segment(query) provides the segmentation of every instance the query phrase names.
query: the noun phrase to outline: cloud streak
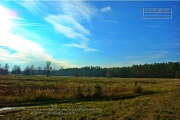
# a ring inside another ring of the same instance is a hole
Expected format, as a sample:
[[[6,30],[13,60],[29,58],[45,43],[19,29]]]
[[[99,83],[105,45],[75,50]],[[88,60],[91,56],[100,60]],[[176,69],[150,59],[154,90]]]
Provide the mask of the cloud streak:
[[[103,8],[102,7],[101,12],[107,12],[112,11],[112,10],[110,6],[107,6]]]
[[[24,0],[26,1],[22,1],[18,2],[20,5],[24,7],[28,10],[35,15],[41,15],[47,23],[51,24],[54,30],[59,33],[62,34],[68,38],[71,42],[73,38],[77,42],[79,42],[79,46],[85,46],[83,47],[78,47],[84,49],[86,52],[88,48],[89,50],[90,51],[91,51],[89,47],[88,47],[88,43],[90,40],[89,38],[91,34],[90,30],[89,30],[83,26],[84,24],[88,25],[91,24],[91,19],[96,12],[98,10],[89,4],[84,3],[86,2],[78,1],[79,2],[73,1],[70,2],[66,1],[54,1],[53,3],[47,2],[49,1],[43,2],[39,0],[33,1]],[[47,11],[46,7],[47,8],[48,8],[50,7],[52,8],[51,12]],[[69,46],[74,47],[76,47],[77,46],[71,45]],[[72,44],[76,44],[74,43],[69,43]],[[23,24],[21,25],[25,25],[27,24]],[[35,25],[37,24],[33,24],[31,25]]]
[[[52,63],[56,63],[56,65],[60,67],[61,66],[67,67],[71,66],[75,66],[68,63],[68,62],[55,59],[50,55],[47,52],[40,44],[33,42],[32,41],[25,38],[23,36],[10,33],[7,33],[8,36],[2,36],[0,37],[1,41],[0,42],[0,46],[5,46],[11,49],[17,51],[14,53],[12,53],[8,50],[1,48],[0,53],[1,54],[0,59],[2,60],[16,64],[20,62],[22,64],[35,63],[35,64],[45,62],[45,60],[48,60],[52,62]]]
[[[10,24],[13,26],[45,26],[39,23],[35,23],[21,22],[14,22]]]
[[[22,35],[23,30],[24,29],[19,26],[18,25],[14,26],[10,23],[14,23],[19,19],[18,15],[17,17],[11,17],[11,15],[9,14],[7,9],[1,6],[0,7],[0,13],[3,13],[4,18],[0,20],[0,25],[4,25],[6,28],[7,29],[2,29],[0,33],[0,46],[3,46],[1,47],[0,48],[0,60],[5,61],[8,63],[26,65],[30,63],[35,63],[34,66],[35,64],[44,62],[44,64],[46,60],[48,60],[56,64],[56,67],[65,66],[63,67],[76,66],[69,63],[65,61],[61,61],[53,58],[52,56],[47,53],[46,49],[43,48],[43,46],[33,41],[37,40],[36,33],[32,33],[32,31],[25,30],[27,31],[25,32],[27,33]],[[26,38],[26,34],[28,34],[35,35],[31,37],[34,39],[28,39]],[[13,31],[13,30],[15,26],[15,31]],[[12,50],[16,52],[11,52]]]
[[[79,44],[75,43],[66,44],[67,46],[72,47],[80,48],[85,50],[86,51],[91,51],[93,52],[98,51],[98,50],[88,47],[89,37],[91,34],[89,30],[82,25],[83,22],[85,22],[89,24],[91,24],[91,18],[93,14],[94,10],[95,11],[97,10],[91,6],[86,4],[82,2],[60,2],[59,5],[60,3],[59,13],[57,14],[51,14],[44,18],[45,20],[53,26],[54,30],[55,30],[60,33],[71,39],[73,39],[80,43]]]
[[[39,1],[41,0],[26,0],[20,1],[22,0],[18,1],[20,0],[14,0],[14,1],[24,7],[32,13],[38,15],[43,13],[46,12],[41,9],[42,5],[43,4]]]
[[[98,50],[96,49],[94,49],[87,47],[88,46],[84,43],[80,43],[82,44],[66,44],[67,46],[72,47],[81,48],[85,50],[86,51],[98,52]]]
[[[83,20],[85,20],[89,22],[91,22],[91,18],[93,17],[97,10],[97,9],[90,5],[91,4],[86,4],[86,3],[81,1],[75,2],[77,1],[72,1],[68,2],[69,1],[65,2],[59,2],[58,6],[55,6],[59,8],[59,12],[60,12],[67,15],[72,17],[73,18],[77,21],[79,22]],[[60,8],[59,6],[60,4]]]
[[[76,21],[70,16],[65,15],[61,15],[62,14],[58,15],[50,15],[46,17],[45,16],[45,20],[51,24],[56,31],[65,35],[66,37],[71,38],[77,39],[85,41],[89,41],[89,40],[86,36],[86,35],[90,35],[90,32]]]

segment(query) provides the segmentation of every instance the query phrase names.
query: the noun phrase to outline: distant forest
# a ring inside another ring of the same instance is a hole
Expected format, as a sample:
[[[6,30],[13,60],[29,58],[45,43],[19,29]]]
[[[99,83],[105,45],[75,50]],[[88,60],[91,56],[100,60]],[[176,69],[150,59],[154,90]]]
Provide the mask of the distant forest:
[[[51,68],[50,64],[52,63],[50,62],[46,62],[46,66],[44,67],[42,67],[38,66],[37,69],[34,65],[28,66],[23,70],[21,70],[20,66],[14,65],[11,71],[9,71],[9,67],[7,63],[3,68],[0,64],[0,75],[17,74],[22,74],[27,76],[32,75],[47,75],[47,77],[52,76],[70,76],[81,77],[79,76],[86,77],[105,77],[110,78],[114,77],[127,78],[180,78],[180,62],[157,63],[149,64],[138,65],[134,65],[130,67],[116,67],[106,68],[102,68],[99,66],[94,66],[96,67],[90,66],[89,66],[78,68],[64,68],[62,67],[58,70]]]

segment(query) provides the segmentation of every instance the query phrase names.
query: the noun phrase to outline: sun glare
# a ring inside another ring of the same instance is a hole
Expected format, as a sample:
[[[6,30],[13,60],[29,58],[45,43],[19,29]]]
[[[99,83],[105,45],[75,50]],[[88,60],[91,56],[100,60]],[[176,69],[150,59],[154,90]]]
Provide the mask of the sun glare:
[[[0,14],[2,17],[0,19],[0,24],[1,28],[0,26],[0,32],[1,30],[3,34],[9,32],[11,30],[12,24],[12,20],[16,18],[16,12],[12,10],[9,10],[1,6],[0,7]]]

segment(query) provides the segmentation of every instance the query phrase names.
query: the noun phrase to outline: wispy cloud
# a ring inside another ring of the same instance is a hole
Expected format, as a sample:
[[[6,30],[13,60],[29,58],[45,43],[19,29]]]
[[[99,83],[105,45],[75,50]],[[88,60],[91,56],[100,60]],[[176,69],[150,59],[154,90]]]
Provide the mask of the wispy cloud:
[[[42,24],[38,23],[32,23],[28,22],[24,19],[19,17],[16,12],[17,11],[11,10],[9,10],[1,6],[0,7],[0,14],[3,15],[4,15],[1,19],[0,21],[1,23],[0,22],[1,28],[5,29],[4,28],[4,27],[9,30],[11,25],[11,27],[14,26],[43,26]]]
[[[93,14],[96,14],[97,9],[89,4],[86,3],[81,1],[75,2],[77,1],[69,1],[71,2],[65,1],[67,2],[58,2],[60,3],[56,6],[58,11],[62,13],[70,16],[76,20],[76,21],[81,22],[83,20],[90,22],[91,22],[91,18],[95,15]]]
[[[14,1],[24,7],[28,10],[34,14],[38,15],[43,13],[47,11],[44,11],[40,8],[42,8],[42,3],[40,1],[42,0],[14,0]]]
[[[35,36],[30,36],[34,39],[32,40],[29,36],[29,40],[26,36],[26,34],[22,34],[22,32],[19,32],[23,30],[20,25],[13,26],[11,23],[15,23],[18,19],[17,20],[18,16],[14,17],[11,16],[11,14],[9,14],[8,9],[4,8],[5,7],[0,6],[0,13],[4,13],[2,15],[4,16],[3,19],[0,19],[0,27],[1,25],[7,28],[1,28],[0,37],[0,46],[4,46],[0,48],[0,60],[16,64],[22,64],[26,65],[29,63],[36,63],[34,64],[45,62],[45,60],[49,60],[56,64],[56,67],[65,66],[75,66],[65,61],[57,60],[47,53],[46,49],[44,49],[42,45],[32,41],[38,40],[37,39],[36,36],[37,36],[39,36],[34,33],[32,34],[32,31],[26,31],[27,34],[35,35]],[[12,30],[15,28],[15,31]],[[14,51],[16,52],[12,52],[12,50]]]
[[[13,26],[34,26],[32,27],[37,26],[44,26],[44,25],[39,23],[35,23],[23,22],[14,22],[10,24]]]
[[[0,46],[4,46],[8,47],[13,50],[17,52],[13,53],[6,49],[2,48],[1,47],[0,55],[1,53],[0,59],[2,60],[16,64],[17,64],[20,62],[22,65],[23,63],[27,65],[29,63],[35,63],[35,64],[44,62],[45,60],[49,60],[53,63],[56,63],[56,67],[59,66],[69,67],[70,66],[75,66],[68,63],[68,62],[55,59],[50,55],[47,53],[46,49],[43,48],[40,44],[33,42],[32,41],[25,38],[21,35],[18,34],[18,35],[10,33],[7,33],[8,36],[1,36],[0,39],[3,41],[0,41]]]
[[[91,35],[90,30],[89,30],[82,25],[82,23],[86,22],[89,24],[91,24],[91,18],[93,14],[94,11],[96,11],[96,9],[89,5],[84,3],[85,2],[60,2],[59,5],[60,3],[59,13],[57,14],[51,14],[45,17],[45,20],[52,25],[55,30],[60,33],[64,35],[69,38],[74,39],[79,42],[79,44],[71,43],[67,46],[81,48],[85,50],[86,51],[99,51],[88,47],[89,36]]]
[[[61,15],[62,14],[58,15],[50,15],[46,17],[45,16],[45,20],[51,24],[52,24],[52,25],[56,31],[63,34],[69,38],[72,38],[80,40],[86,41],[90,40],[86,37],[86,35],[90,35],[90,32],[79,23],[76,21],[71,16],[65,15]]]
[[[52,25],[53,29],[57,32],[64,35],[69,38],[74,40],[79,41],[79,46],[85,46],[83,47],[78,47],[88,51],[86,50],[91,48],[88,46],[89,37],[91,34],[90,30],[89,30],[83,26],[84,24],[88,25],[91,24],[91,19],[96,12],[98,10],[92,6],[91,5],[81,1],[56,1],[51,2],[53,3],[46,1],[47,2],[43,2],[40,0],[30,1],[27,0],[23,1],[17,2],[24,7],[32,13],[36,15],[39,15],[45,19],[45,21]],[[47,11],[47,8],[53,8],[49,11]],[[77,47],[73,45],[72,45],[71,47]],[[69,44],[73,44],[75,43],[71,43]]]
[[[86,51],[97,52],[99,50],[95,49],[94,49],[87,47],[88,46],[84,43],[80,43],[82,44],[65,44],[70,47],[75,47],[84,49]]]
[[[101,12],[105,12],[112,11],[111,7],[109,6],[107,6],[103,8],[102,7]]]

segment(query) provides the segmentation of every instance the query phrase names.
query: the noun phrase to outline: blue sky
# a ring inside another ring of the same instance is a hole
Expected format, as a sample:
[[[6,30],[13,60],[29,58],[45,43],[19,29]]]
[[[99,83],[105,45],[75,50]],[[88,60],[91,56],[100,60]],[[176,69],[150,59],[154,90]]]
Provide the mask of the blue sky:
[[[28,65],[41,66],[45,66],[45,61],[52,61],[52,67],[58,69],[62,66],[65,68],[72,67],[94,66],[109,67],[117,67],[130,66],[136,64],[141,64],[159,62],[180,61],[180,21],[180,2],[172,2],[168,1],[162,2],[152,2],[148,1],[144,2],[104,1],[70,1],[68,2],[55,0],[57,1],[29,0],[20,1],[22,0],[1,0],[0,5],[0,64],[8,63],[10,66],[19,65],[23,68]],[[172,19],[143,19],[142,12],[143,14],[143,8],[172,8]]]

